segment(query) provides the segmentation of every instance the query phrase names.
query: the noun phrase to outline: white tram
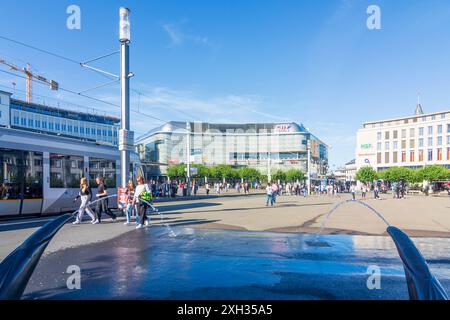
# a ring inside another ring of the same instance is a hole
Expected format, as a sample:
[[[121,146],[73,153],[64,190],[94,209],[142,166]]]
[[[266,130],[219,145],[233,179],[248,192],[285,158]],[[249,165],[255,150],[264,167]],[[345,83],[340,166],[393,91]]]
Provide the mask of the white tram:
[[[110,195],[117,194],[117,188],[120,184],[120,155],[117,147],[101,145],[91,141],[84,141],[79,139],[0,127],[0,218],[11,217],[24,217],[28,215],[50,215],[73,211],[77,204],[72,202],[78,193],[80,177],[87,177],[95,195],[95,177],[100,176],[104,177]],[[141,164],[137,153],[131,153],[131,161],[130,168],[134,178],[138,175],[143,175]],[[111,199],[110,206],[114,207],[117,199]]]

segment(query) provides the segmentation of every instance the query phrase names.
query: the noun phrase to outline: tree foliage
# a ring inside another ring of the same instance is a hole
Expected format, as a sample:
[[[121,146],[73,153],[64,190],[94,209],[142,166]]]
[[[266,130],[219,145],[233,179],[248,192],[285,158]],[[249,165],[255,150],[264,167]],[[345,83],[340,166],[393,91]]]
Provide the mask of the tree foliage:
[[[377,172],[371,167],[367,166],[359,169],[356,174],[356,180],[363,182],[372,182],[378,178]]]

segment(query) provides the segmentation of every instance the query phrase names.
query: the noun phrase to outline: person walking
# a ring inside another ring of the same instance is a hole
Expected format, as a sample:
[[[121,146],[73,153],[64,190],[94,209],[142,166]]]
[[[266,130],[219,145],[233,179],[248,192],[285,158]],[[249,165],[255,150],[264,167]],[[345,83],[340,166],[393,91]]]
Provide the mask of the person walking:
[[[91,223],[92,223],[96,220],[93,212],[89,206],[89,204],[92,198],[92,191],[89,186],[87,178],[82,178],[80,181],[80,188],[78,196],[75,198],[74,202],[81,198],[81,203],[77,214],[76,221],[72,223],[75,224],[80,224],[82,221],[85,212],[89,215],[91,219]]]
[[[108,194],[107,187],[104,181],[103,177],[100,176],[96,178],[96,182],[98,186],[97,192],[96,196],[99,201],[97,201],[96,210],[97,219],[93,222],[93,224],[97,224],[101,223],[101,219],[102,215],[103,212],[110,216],[111,217],[113,222],[115,222],[117,218],[117,216],[113,213],[111,211],[108,207],[108,198],[107,200]]]
[[[353,183],[350,188],[350,191],[352,195],[352,199],[355,200],[356,200],[356,187]]]
[[[145,184],[144,180],[140,175],[137,179],[138,184],[135,189],[134,196],[132,203],[133,208],[136,204],[137,205],[139,216],[139,222],[136,229],[140,229],[144,227],[144,223],[148,220],[146,213],[147,209],[149,205],[149,201],[151,201],[151,191],[148,185],[149,184]]]
[[[366,186],[367,185],[363,184],[361,190],[362,194],[362,198],[365,199],[366,197],[366,193],[367,191]]]
[[[210,190],[210,186],[208,182],[205,184],[205,187],[206,195],[209,195]]]
[[[272,207],[274,203],[273,198],[273,191],[271,186],[269,185],[267,185],[266,189],[266,193],[267,197],[266,206],[268,206],[270,201],[270,203]]]
[[[375,184],[374,187],[374,199],[380,199],[379,194],[379,188],[378,184]]]
[[[126,211],[127,221],[123,224],[127,226],[131,224],[131,217],[134,212],[136,224],[137,226],[139,223],[139,218],[138,213],[137,206],[132,204],[134,197],[135,190],[135,186],[132,180],[129,180],[128,183],[126,192],[127,198],[127,202]]]
[[[276,199],[279,189],[278,185],[274,182],[271,187],[272,189],[272,199],[273,203],[276,203]]]

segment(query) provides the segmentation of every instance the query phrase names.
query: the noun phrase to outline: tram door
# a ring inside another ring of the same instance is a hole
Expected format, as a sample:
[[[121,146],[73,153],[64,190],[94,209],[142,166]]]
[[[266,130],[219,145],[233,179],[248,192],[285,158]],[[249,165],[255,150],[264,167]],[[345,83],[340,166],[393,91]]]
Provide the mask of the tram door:
[[[0,174],[1,181],[0,188],[0,216],[12,216],[34,214],[40,214],[41,212],[43,197],[43,157],[42,153],[0,148],[0,165],[1,163]]]

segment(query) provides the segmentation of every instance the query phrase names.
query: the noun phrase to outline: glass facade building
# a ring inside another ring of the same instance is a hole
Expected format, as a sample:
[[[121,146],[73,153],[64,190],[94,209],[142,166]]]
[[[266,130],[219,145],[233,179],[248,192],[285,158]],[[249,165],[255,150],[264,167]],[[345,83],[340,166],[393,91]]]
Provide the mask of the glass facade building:
[[[37,132],[77,138],[95,142],[101,144],[116,146],[118,145],[118,132],[120,119],[109,116],[103,116],[66,110],[23,101],[11,98],[11,94],[6,92],[0,91],[0,126],[4,126],[22,130],[28,130]]]
[[[169,122],[136,139],[136,147],[142,161],[148,164],[147,171],[151,177],[165,176],[168,165],[186,163],[187,159],[188,131],[190,139],[190,162],[194,164],[214,165],[223,164],[235,166],[248,166],[256,168],[263,174],[267,174],[269,169],[273,172],[279,169],[286,170],[293,168],[307,172],[308,141],[310,141],[311,155],[311,173],[312,177],[326,174],[328,167],[328,146],[311,133],[302,125],[294,123],[263,123],[241,124],[200,123],[194,122],[189,123],[189,132],[185,122]]]

